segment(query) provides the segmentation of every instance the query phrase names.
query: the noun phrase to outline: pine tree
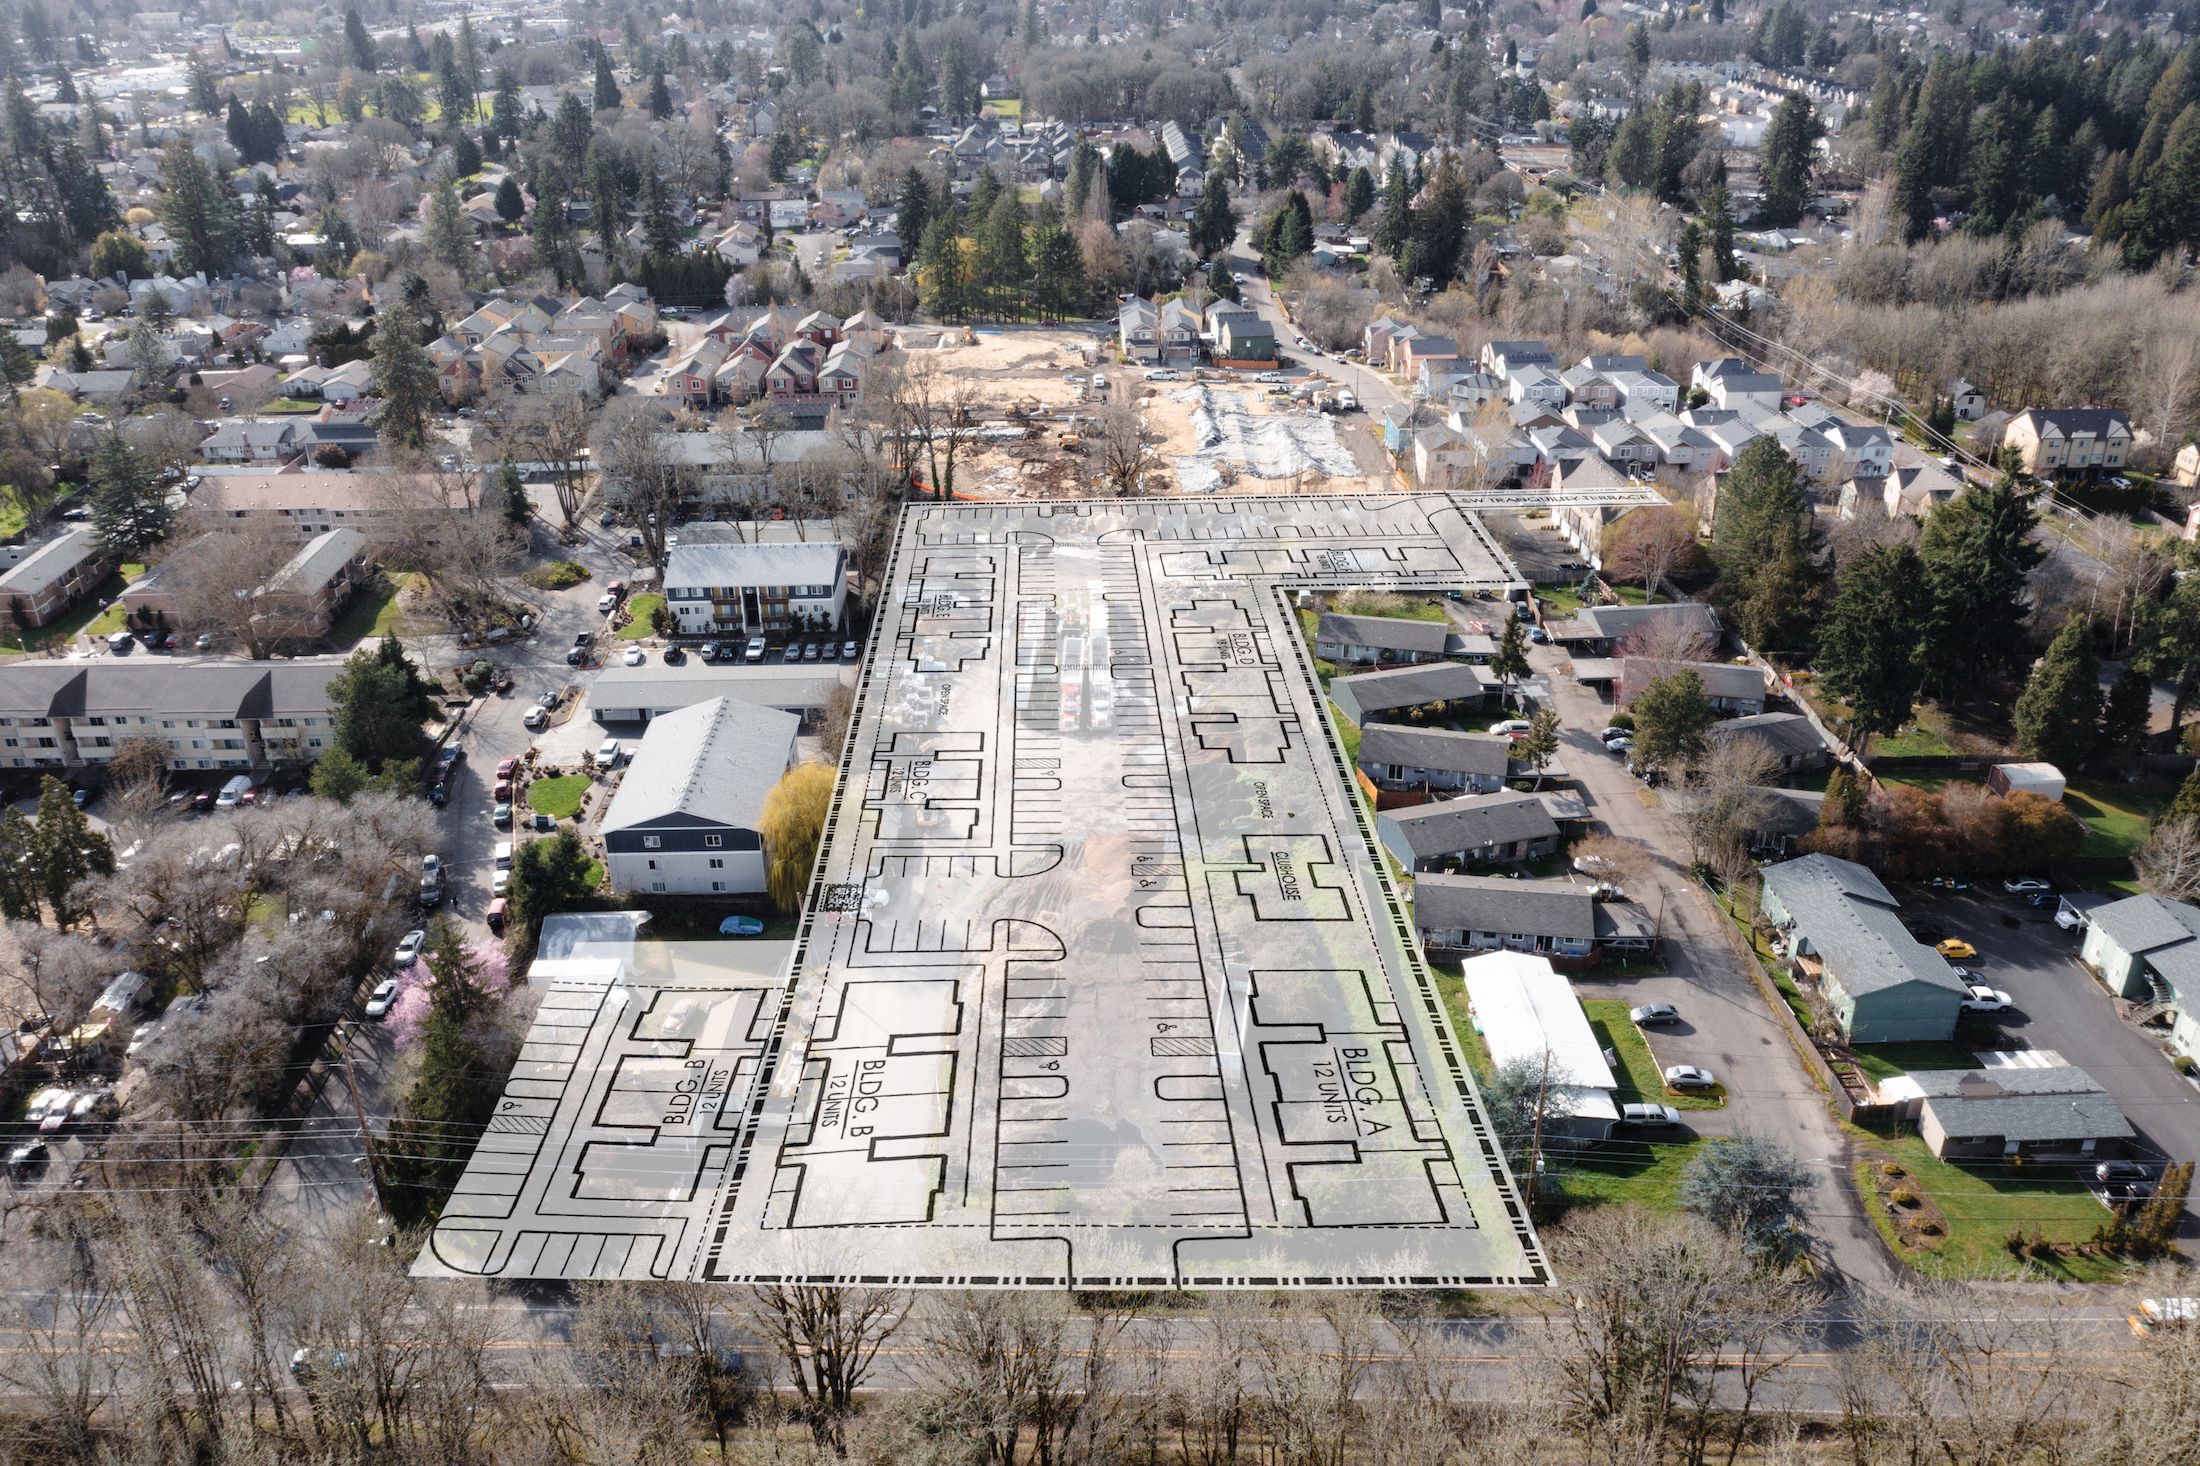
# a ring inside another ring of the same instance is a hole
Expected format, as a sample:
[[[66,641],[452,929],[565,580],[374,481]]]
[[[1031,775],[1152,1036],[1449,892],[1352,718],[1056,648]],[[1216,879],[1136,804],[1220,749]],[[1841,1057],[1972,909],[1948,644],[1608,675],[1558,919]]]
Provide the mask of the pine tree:
[[[343,25],[349,64],[356,70],[371,73],[378,69],[379,57],[376,45],[366,28],[355,6],[346,6]]]
[[[213,172],[183,138],[170,142],[162,154],[161,169],[164,185],[158,212],[173,241],[175,266],[179,274],[204,273],[210,278],[226,271],[233,257],[238,223],[230,197]]]
[[[658,260],[669,260],[679,255],[681,240],[680,232],[672,211],[671,200],[663,178],[652,161],[644,176],[640,203],[645,252]]]
[[[1816,664],[1824,690],[1852,706],[1851,739],[1861,751],[1873,737],[1892,734],[1911,721],[1924,673],[1921,641],[1930,611],[1930,598],[1916,552],[1908,544],[1871,546],[1845,565],[1818,634]]]
[[[500,181],[494,197],[494,207],[499,217],[507,226],[516,226],[525,216],[525,204],[524,197],[514,175],[508,172]]]
[[[210,117],[222,108],[217,79],[203,54],[194,48],[187,64],[188,89],[192,110]]]
[[[652,71],[646,106],[650,115],[657,120],[667,120],[672,117],[675,107],[664,66],[660,65]]]
[[[1237,226],[1227,183],[1219,169],[1206,174],[1200,199],[1194,208],[1189,230],[1191,247],[1200,259],[1207,260],[1228,250],[1236,236]]]
[[[1692,217],[1684,222],[1676,238],[1675,249],[1681,275],[1684,308],[1692,315],[1701,309],[1703,298],[1701,259],[1703,240],[1701,228]]]
[[[593,91],[593,111],[600,112],[619,109],[623,102],[623,95],[615,80],[607,52],[599,45],[596,50]]]
[[[90,508],[92,529],[104,557],[114,564],[139,559],[166,532],[173,515],[168,487],[158,479],[151,464],[116,432],[103,436],[91,456]]]
[[[1432,280],[1440,288],[1454,277],[1463,252],[1471,207],[1464,179],[1450,154],[1445,156],[1440,162],[1413,220],[1412,243],[1416,274]],[[1310,219],[1307,246],[1312,247]]]
[[[2137,667],[2127,665],[2111,685],[2103,705],[2099,741],[2102,750],[2123,765],[2135,763],[2145,746],[2150,721],[2152,688],[2151,679]]]
[[[1804,94],[1790,91],[1779,104],[1766,128],[1760,148],[1763,187],[1761,213],[1766,221],[1782,228],[1799,222],[1807,197],[1816,145],[1827,131]]]
[[[1347,180],[1343,202],[1345,217],[1348,223],[1357,221],[1374,206],[1377,191],[1372,175],[1364,165],[1353,169]]]
[[[506,518],[516,524],[525,526],[532,518],[532,511],[523,480],[517,467],[507,458],[500,463],[494,483],[499,504]]]
[[[1743,269],[1735,253],[1736,222],[1732,213],[1729,193],[1723,169],[1705,197],[1704,225],[1712,255],[1713,269],[1718,281],[1724,283],[1742,277]]]
[[[1762,437],[1749,444],[1735,461],[1717,498],[1711,556],[1719,571],[1719,596],[1732,613],[1746,639],[1763,651],[1790,651],[1812,615],[1820,577],[1809,552],[1812,516],[1799,467],[1774,438]]]
[[[1977,678],[2012,666],[2026,644],[2027,581],[2046,553],[2031,539],[2037,518],[2026,495],[2012,479],[2005,478],[1991,486],[1973,488],[1931,511],[1917,545],[1932,603],[1930,627],[1924,641],[1928,687],[1939,697],[1953,697]]]
[[[1381,214],[1376,229],[1374,241],[1376,248],[1396,262],[1402,262],[1407,244],[1411,236],[1412,223],[1410,203],[1411,191],[1402,161],[1394,156],[1386,173]]]
[[[435,367],[423,348],[419,326],[411,312],[401,304],[380,316],[375,333],[372,376],[382,403],[377,425],[378,437],[390,448],[418,451],[427,444],[430,422],[440,402]]]
[[[981,277],[986,285],[993,290],[1014,289],[1022,284],[1027,273],[1023,211],[1013,193],[1001,192],[984,216],[979,244]]]
[[[905,250],[921,246],[931,219],[931,191],[923,173],[912,165],[904,176],[897,199],[896,230]]]
[[[2012,725],[2018,750],[2027,758],[2043,760],[2068,769],[2082,764],[2095,751],[2101,710],[2097,662],[2089,620],[2083,614],[2071,616],[2035,666],[2013,710]]]
[[[1685,668],[1651,680],[1629,706],[1635,722],[1633,757],[1641,765],[1653,768],[1689,761],[1704,752],[1707,733],[1715,720],[1700,675],[1694,668]]]
[[[1901,225],[1902,237],[1906,243],[1918,243],[1932,234],[1937,216],[1931,193],[1933,162],[1929,135],[1921,122],[1913,125],[1904,138],[1896,158],[1893,204]]]
[[[511,70],[499,68],[496,78],[496,85],[491,108],[490,134],[501,142],[521,136],[525,130],[523,99],[518,78]]]
[[[423,231],[423,243],[429,255],[464,275],[469,272],[473,254],[471,225],[461,208],[456,189],[449,176],[441,176],[430,185]]]
[[[959,320],[967,312],[969,275],[967,257],[950,217],[934,217],[926,227],[918,259],[918,273],[925,304],[944,320]]]
[[[115,864],[108,837],[91,829],[68,786],[49,774],[42,777],[38,809],[31,837],[31,854],[40,879],[41,895],[53,912],[56,926],[66,928],[87,914],[78,897],[79,888],[90,875],[111,873]]]

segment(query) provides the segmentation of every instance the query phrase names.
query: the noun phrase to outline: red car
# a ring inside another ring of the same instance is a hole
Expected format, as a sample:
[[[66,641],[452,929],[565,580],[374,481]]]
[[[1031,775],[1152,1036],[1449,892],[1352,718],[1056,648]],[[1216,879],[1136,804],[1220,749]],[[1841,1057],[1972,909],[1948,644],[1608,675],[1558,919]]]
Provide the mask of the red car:
[[[494,787],[494,800],[501,803],[511,801],[513,797],[512,786],[510,780],[499,780]]]
[[[500,783],[508,781],[515,775],[518,765],[518,759],[514,757],[508,757],[501,760],[496,767],[495,776]]]

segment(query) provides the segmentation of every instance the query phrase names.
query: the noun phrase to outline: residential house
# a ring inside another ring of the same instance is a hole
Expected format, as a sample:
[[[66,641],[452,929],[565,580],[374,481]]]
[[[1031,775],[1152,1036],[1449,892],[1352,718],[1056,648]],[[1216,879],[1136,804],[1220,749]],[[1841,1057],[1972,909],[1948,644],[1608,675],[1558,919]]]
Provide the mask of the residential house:
[[[1476,472],[1480,462],[1479,444],[1476,440],[1442,425],[1433,425],[1417,431],[1411,444],[1416,482],[1425,489],[1444,490],[1461,487]]]
[[[1731,410],[1747,404],[1769,413],[1778,413],[1784,400],[1784,383],[1778,375],[1759,372],[1740,359],[1732,357],[1696,364],[1691,374],[1691,393],[1703,391],[1710,405]]]
[[[2180,487],[2189,488],[2200,487],[2200,444],[2188,443],[2180,448],[2175,456],[2172,478]],[[2192,537],[2189,533],[2186,538]]]
[[[76,528],[32,550],[0,576],[0,611],[16,624],[34,628],[48,624],[104,581],[110,567],[93,530]]]
[[[1764,712],[1766,695],[1763,675],[1755,665],[1670,660],[1639,656],[1627,656],[1620,658],[1615,688],[1615,704],[1628,708],[1654,680],[1683,671],[1693,671],[1704,686],[1706,703],[1719,718],[1756,715]]]
[[[2012,418],[2002,434],[2002,446],[2016,450],[2022,471],[2035,477],[2092,476],[2105,472],[2119,472],[2128,465],[2133,436],[2127,416],[2118,409],[2078,408],[2044,409],[2031,408]]]
[[[1836,418],[1823,429],[1836,455],[1829,472],[1839,480],[1884,479],[1893,465],[1893,439],[1887,427],[1874,423],[1858,423]]]
[[[1700,408],[1677,414],[1679,420],[1700,434],[1710,445],[1710,453],[1695,465],[1702,471],[1716,474],[1725,472],[1748,445],[1762,433],[1739,413],[1728,409]]]
[[[2121,1154],[2136,1133],[2112,1098],[2084,1070],[2063,1063],[2034,1067],[1998,1067],[1993,1069],[1913,1070],[1880,1083],[1881,1101],[1899,1103],[1932,1154],[1946,1160],[2087,1160]]]
[[[283,628],[282,635],[293,640],[325,635],[334,617],[367,574],[364,533],[354,527],[340,527],[314,536],[253,594],[255,615]]]
[[[2096,972],[2109,989],[2127,1001],[2143,1004],[2148,1016],[2168,1018],[2171,1045],[2175,1052],[2200,1059],[2200,907],[2142,892],[2088,911],[2080,948],[2080,959]]]
[[[1459,359],[1459,347],[1451,337],[1418,334],[1400,342],[1395,353],[1398,365],[1396,369],[1401,377],[1409,381],[1417,378],[1423,366],[1432,363],[1453,363]]]
[[[1899,903],[1874,874],[1860,864],[1823,854],[1813,854],[1768,867],[1763,874],[1759,909],[1786,939],[1788,960],[1820,990],[1848,1043],[1948,1041],[1953,1035],[1967,990],[1942,957],[1912,936],[1899,918]]]
[[[1157,364],[1160,359],[1159,326],[1159,311],[1151,302],[1141,297],[1129,296],[1123,298],[1118,311],[1118,336],[1120,348],[1126,360],[1136,363]]]
[[[341,658],[267,662],[157,658],[105,658],[90,662],[22,661],[0,668],[0,767],[60,770],[105,763],[132,739],[149,738],[165,743],[173,770],[242,770],[310,764],[334,741],[334,717],[326,688],[345,668]]]
[[[1600,456],[1608,462],[1621,467],[1635,465],[1643,469],[1655,468],[1660,456],[1656,442],[1636,424],[1618,416],[1589,428],[1589,435]]]
[[[1507,401],[1519,404],[1531,404],[1554,411],[1564,404],[1565,390],[1562,380],[1549,366],[1531,363],[1503,373]]]
[[[1376,817],[1377,837],[1384,847],[1407,871],[1422,872],[1487,863],[1537,860],[1556,851],[1559,827],[1541,798],[1531,793],[1506,792],[1446,800],[1379,812]]]
[[[1207,316],[1208,331],[1212,339],[1214,358],[1218,364],[1270,365],[1278,358],[1273,328],[1258,313],[1224,302],[1209,305]]]
[[[752,707],[777,709],[798,717],[809,730],[840,688],[853,688],[856,675],[854,668],[823,664],[757,666],[720,662],[669,668],[649,662],[639,666],[611,665],[594,675],[589,684],[588,710],[596,722],[609,730],[651,721],[718,696]]]
[[[1573,618],[1547,626],[1551,639],[1564,645],[1575,656],[1610,656],[1637,637],[1636,645],[1651,643],[1673,650],[1692,643],[1704,653],[1718,648],[1723,631],[1713,609],[1698,601],[1636,606],[1626,605],[1585,607]]]
[[[1639,419],[1648,414],[1657,412],[1672,413],[1680,407],[1680,390],[1677,382],[1660,372],[1643,367],[1638,369],[1617,369],[1608,373],[1608,379],[1616,394],[1616,405],[1631,418]]]
[[[32,386],[58,391],[83,404],[113,408],[124,405],[136,389],[138,372],[133,368],[74,372],[51,366],[40,366],[33,371]]]
[[[1685,422],[1670,412],[1660,411],[1633,418],[1635,425],[1652,446],[1659,466],[1678,474],[1712,471],[1725,466],[1722,447],[1707,433]]]
[[[1393,617],[1366,616],[1324,611],[1316,621],[1315,656],[1340,665],[1399,665],[1441,661],[1457,638],[1446,622]]]
[[[1860,504],[1876,498],[1890,519],[1909,518],[1924,520],[1935,508],[1954,499],[1966,487],[1961,479],[1937,464],[1896,465],[1884,478],[1853,478],[1842,485],[1839,501],[1840,518],[1854,518]]]
[[[1493,341],[1484,344],[1478,356],[1478,363],[1483,371],[1504,379],[1524,367],[1539,366],[1556,370],[1557,358],[1542,342],[1530,340]]]
[[[1982,390],[1965,378],[1958,377],[1951,386],[1950,393],[1954,414],[1958,421],[1976,421],[1984,417],[1987,411],[1987,400]]]
[[[435,477],[373,470],[355,471],[317,469],[295,462],[282,468],[210,467],[201,472],[199,485],[189,491],[185,513],[203,521],[271,521],[289,526],[305,540],[335,528],[353,527],[372,535],[394,531],[405,516],[424,513],[470,516],[478,511],[474,484],[453,485]]]
[[[716,237],[711,246],[713,252],[735,269],[743,269],[756,263],[762,256],[766,243],[762,230],[753,223],[741,220]]]
[[[796,543],[682,543],[669,551],[663,580],[667,602],[682,635],[753,635],[794,630],[831,631],[841,626],[847,593],[846,554],[836,541]]]
[[[1463,965],[1465,991],[1473,1023],[1495,1066],[1531,1065],[1565,1082],[1542,1112],[1546,1136],[1556,1142],[1561,1136],[1577,1144],[1606,1137],[1619,1119],[1617,1078],[1571,984],[1547,959],[1530,952],[1494,951],[1468,958]]]
[[[1621,901],[1597,901],[1590,886],[1562,880],[1519,880],[1497,877],[1428,873],[1415,877],[1413,917],[1421,944],[1428,953],[1512,952],[1533,955],[1560,969],[1581,969],[1606,956],[1646,955],[1655,952],[1660,939],[1656,926],[1640,908]]]
[[[1359,769],[1380,789],[1440,795],[1493,793],[1503,789],[1511,770],[1513,745],[1507,737],[1393,723],[1374,723],[1363,729],[1356,762]]]
[[[1453,705],[1483,708],[1501,684],[1486,668],[1459,662],[1443,662],[1331,678],[1329,695],[1347,719],[1364,727],[1378,718],[1399,718],[1414,710],[1441,711]]]
[[[600,831],[610,885],[618,891],[649,895],[752,895],[766,890],[769,853],[761,832],[764,801],[793,762],[800,719],[793,714],[720,696],[652,719],[605,813]]]
[[[1756,741],[1768,754],[1775,772],[1781,776],[1799,775],[1827,768],[1832,762],[1832,752],[1819,732],[1803,714],[1792,712],[1767,712],[1730,718],[1714,724],[1708,734],[1714,741],[1745,738]]]

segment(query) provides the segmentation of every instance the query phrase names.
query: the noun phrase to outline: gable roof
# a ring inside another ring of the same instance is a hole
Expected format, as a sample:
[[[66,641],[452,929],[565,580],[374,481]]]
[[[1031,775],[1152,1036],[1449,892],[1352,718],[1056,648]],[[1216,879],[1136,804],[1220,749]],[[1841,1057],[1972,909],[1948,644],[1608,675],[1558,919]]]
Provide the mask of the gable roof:
[[[1587,941],[1597,934],[1591,889],[1562,880],[1513,880],[1508,878],[1430,873],[1414,877],[1414,913],[1417,926],[1423,930],[1514,933]]]
[[[2043,1068],[1914,1071],[1905,1077],[1925,1098],[1925,1107],[1951,1138],[1997,1137],[2005,1141],[2046,1142],[2132,1137],[2135,1133],[2117,1105],[2083,1069],[2062,1064]]]
[[[1767,712],[1718,721],[1706,732],[1709,737],[1720,739],[1747,736],[1760,740],[1776,754],[1787,756],[1809,755],[1826,748],[1824,739],[1802,714],[1789,712]]]
[[[652,719],[603,821],[605,832],[662,823],[709,823],[737,829],[757,829],[766,796],[788,767],[800,721],[794,714],[718,696]]]
[[[1363,729],[1357,758],[1362,765],[1381,764],[1445,771],[1457,771],[1489,777],[1504,778],[1511,767],[1512,740],[1499,736],[1385,723],[1369,725]]]
[[[2019,414],[2013,422],[2028,422],[2039,436],[2059,435],[2064,437],[2090,435],[2106,437],[2119,433],[2129,435],[2128,416],[2120,410],[2105,408],[2030,408]]]
[[[1766,868],[1763,882],[1784,907],[1797,932],[1825,962],[1828,975],[1854,998],[1916,982],[1939,988],[1959,998],[1965,990],[1944,959],[1916,939],[1900,921],[1896,900],[1872,872],[1856,863],[1823,854],[1813,854]]]
[[[1508,792],[1449,800],[1378,813],[1378,824],[1392,825],[1416,858],[1527,840],[1556,837],[1557,826],[1543,802],[1534,793]]]
[[[833,541],[787,543],[684,543],[671,549],[663,582],[666,587],[836,584],[844,562],[842,545]]]
[[[1754,666],[1718,662],[1678,661],[1627,655],[1619,660],[1619,696],[1623,703],[1652,681],[1684,670],[1695,671],[1708,698],[1729,700],[1763,699],[1765,691],[1763,674]]]
[[[1429,703],[1484,696],[1486,674],[1471,665],[1449,662],[1390,669],[1331,679],[1330,695],[1351,714],[1356,710],[1355,721],[1366,722],[1365,714]]]
[[[1324,611],[1317,621],[1316,640],[1414,652],[1420,654],[1442,654],[1448,642],[1449,630],[1445,623],[1400,618],[1356,615]]]

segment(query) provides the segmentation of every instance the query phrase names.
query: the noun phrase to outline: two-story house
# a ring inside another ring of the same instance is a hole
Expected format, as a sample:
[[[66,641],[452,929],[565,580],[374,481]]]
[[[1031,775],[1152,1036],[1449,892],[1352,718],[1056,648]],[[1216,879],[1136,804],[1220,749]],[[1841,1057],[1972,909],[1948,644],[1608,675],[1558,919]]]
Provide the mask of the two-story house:
[[[2127,416],[2117,409],[2086,408],[2030,409],[2012,418],[2002,434],[2002,446],[2016,450],[2023,472],[2039,478],[2084,477],[2120,472],[2128,463],[2133,436]]]
[[[830,631],[840,626],[847,592],[845,550],[836,542],[681,544],[670,549],[664,575],[665,597],[681,634],[693,636],[744,636],[795,630]]]

